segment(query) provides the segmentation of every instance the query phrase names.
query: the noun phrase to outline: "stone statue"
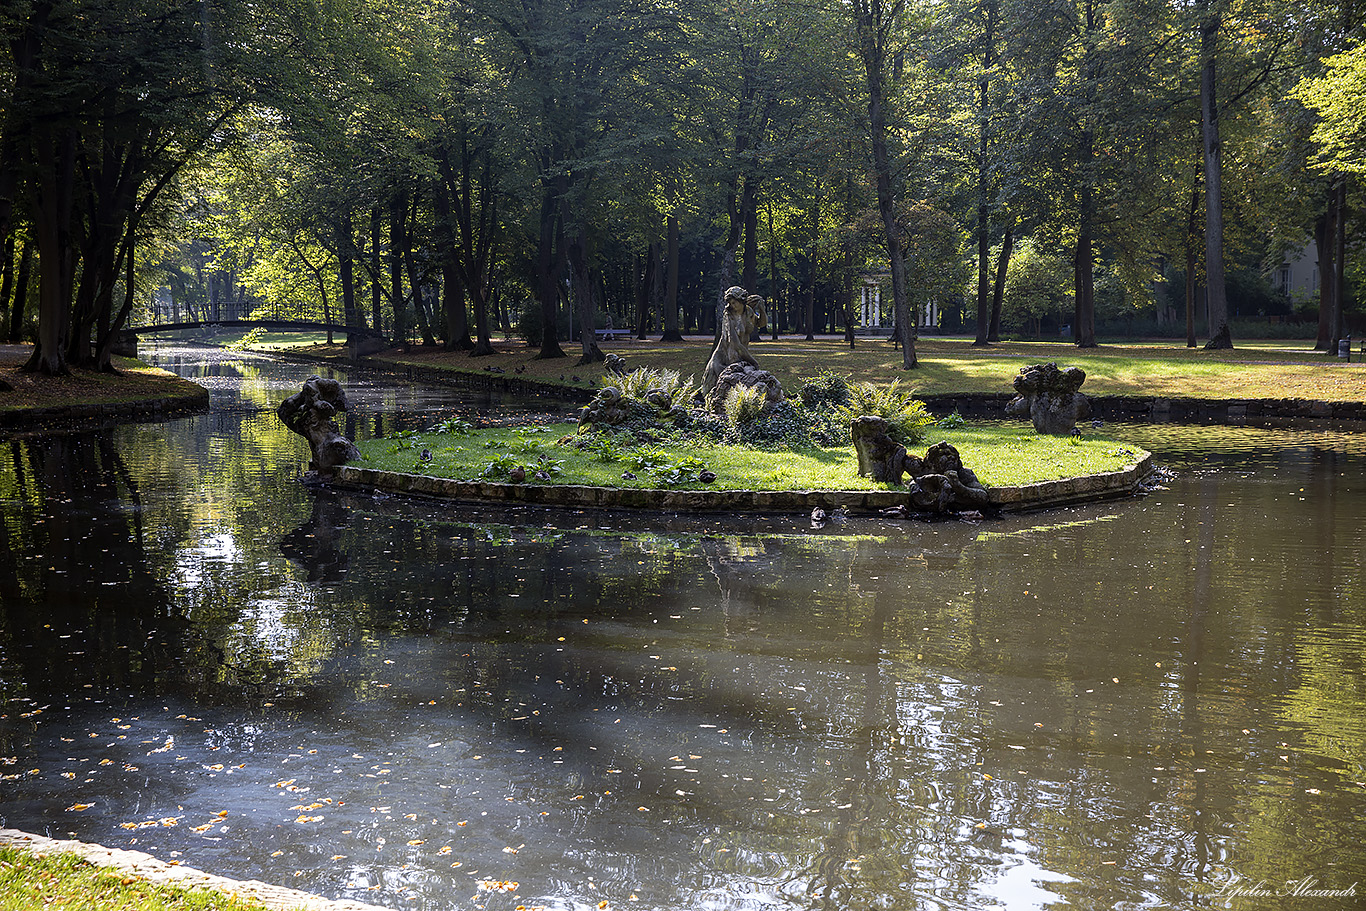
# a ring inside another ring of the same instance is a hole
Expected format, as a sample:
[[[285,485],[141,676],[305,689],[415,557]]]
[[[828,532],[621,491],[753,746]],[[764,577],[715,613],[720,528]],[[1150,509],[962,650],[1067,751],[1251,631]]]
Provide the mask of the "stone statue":
[[[989,504],[987,492],[973,471],[963,466],[958,452],[950,443],[940,442],[930,447],[924,459],[911,454],[887,435],[887,420],[876,416],[861,416],[850,424],[859,463],[859,475],[900,486],[903,474],[911,475],[907,488],[910,505],[918,510],[940,513],[962,509],[977,509]]]
[[[1088,397],[1078,391],[1085,379],[1085,372],[1076,366],[1060,370],[1054,362],[1023,367],[1012,382],[1018,395],[1006,405],[1006,414],[1016,417],[1029,417],[1040,434],[1067,435],[1073,432],[1077,421],[1090,418],[1091,410]]]
[[[757,295],[750,295],[742,288],[735,286],[725,291],[725,306],[720,338],[705,370],[702,386],[703,393],[710,395],[724,369],[731,364],[741,363],[756,367],[757,363],[749,353],[748,342],[754,332],[763,330],[767,325],[763,299]]]
[[[277,408],[277,415],[289,429],[303,436],[310,442],[312,457],[309,468],[327,475],[339,465],[360,457],[360,452],[352,442],[342,435],[334,419],[335,413],[348,411],[348,406],[344,392],[338,381],[313,375],[308,378],[300,392],[285,399]]]

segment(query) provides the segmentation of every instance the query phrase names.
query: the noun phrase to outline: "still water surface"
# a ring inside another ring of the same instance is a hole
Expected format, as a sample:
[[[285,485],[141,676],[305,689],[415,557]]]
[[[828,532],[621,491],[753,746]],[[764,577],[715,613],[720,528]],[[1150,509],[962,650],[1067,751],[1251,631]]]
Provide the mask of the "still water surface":
[[[1155,451],[1176,477],[1147,498],[972,524],[855,520],[817,532],[801,517],[723,519],[463,506],[313,491],[297,483],[308,451],[271,413],[311,369],[193,349],[162,349],[161,361],[213,388],[215,412],[172,422],[6,441],[0,474],[0,825],[135,848],[211,871],[406,909],[637,909],[1358,908],[1361,897],[1238,893],[1366,889],[1366,481],[1366,439],[1359,431],[1123,426],[1115,434]],[[354,382],[354,435],[384,434],[454,413],[552,410],[549,403]]]

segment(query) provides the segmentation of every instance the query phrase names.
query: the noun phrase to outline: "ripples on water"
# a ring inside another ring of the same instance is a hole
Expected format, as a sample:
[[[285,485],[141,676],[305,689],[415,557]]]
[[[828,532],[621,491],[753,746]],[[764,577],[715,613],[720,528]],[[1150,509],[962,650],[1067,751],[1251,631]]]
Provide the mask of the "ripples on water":
[[[708,518],[455,506],[399,498],[313,493],[294,482],[308,454],[269,412],[309,371],[244,357],[221,366],[201,353],[168,353],[203,365],[220,407],[212,416],[10,445],[0,481],[5,540],[0,588],[0,823],[134,848],[210,870],[405,908],[838,908],[1219,907],[1229,883],[1315,878],[1324,889],[1364,880],[1366,631],[1361,575],[1364,450],[1359,433],[1145,425],[1113,428],[1179,470],[1167,487],[1143,499],[975,524],[856,521],[815,533],[802,518]],[[437,413],[485,408],[544,410],[544,403],[406,389],[350,382],[359,435],[423,425]],[[1238,898],[1233,907],[1281,907],[1283,900]]]

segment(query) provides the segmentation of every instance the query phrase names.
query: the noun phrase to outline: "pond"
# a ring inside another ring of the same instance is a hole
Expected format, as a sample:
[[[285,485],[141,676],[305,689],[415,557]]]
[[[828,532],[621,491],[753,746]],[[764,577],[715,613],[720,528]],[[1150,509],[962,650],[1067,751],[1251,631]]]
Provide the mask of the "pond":
[[[404,909],[808,909],[1353,907],[1366,886],[1366,618],[1366,436],[1357,428],[1286,430],[1148,425],[1115,428],[1176,472],[1147,498],[978,522],[851,520],[816,531],[804,517],[726,518],[478,507],[310,490],[297,482],[308,451],[272,414],[313,367],[202,349],[168,348],[159,360],[212,388],[213,412],[166,423],[8,439],[0,476],[0,826],[142,850],[206,870]],[[554,411],[552,402],[409,387],[352,377],[352,434],[381,435],[453,414]]]

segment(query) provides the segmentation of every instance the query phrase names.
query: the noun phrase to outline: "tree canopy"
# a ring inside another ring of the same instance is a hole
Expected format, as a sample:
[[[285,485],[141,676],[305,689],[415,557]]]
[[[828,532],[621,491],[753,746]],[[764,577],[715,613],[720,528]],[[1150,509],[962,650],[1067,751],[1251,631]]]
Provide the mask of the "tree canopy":
[[[576,335],[581,359],[600,358],[591,329],[610,318],[644,333],[715,332],[720,294],[736,282],[769,298],[774,332],[854,331],[856,284],[883,281],[909,369],[917,332],[965,331],[985,345],[1005,331],[1055,333],[1065,326],[1083,347],[1126,322],[1179,333],[1182,294],[1190,344],[1198,321],[1218,340],[1235,318],[1320,310],[1320,347],[1346,330],[1358,296],[1356,185],[1366,165],[1366,46],[1355,0],[1202,0],[1193,4],[1104,0],[671,0],[643,5],[632,0],[330,0],[257,4],[231,0],[17,0],[0,15],[0,306],[11,340],[34,339],[33,369],[61,373],[70,363],[109,369],[112,340],[129,320],[301,315],[395,338],[488,354],[496,331],[521,332],[552,358]],[[1325,279],[1320,300],[1280,298],[1266,279],[1286,257],[1313,244]],[[1265,293],[1245,293],[1243,276],[1260,274]]]

